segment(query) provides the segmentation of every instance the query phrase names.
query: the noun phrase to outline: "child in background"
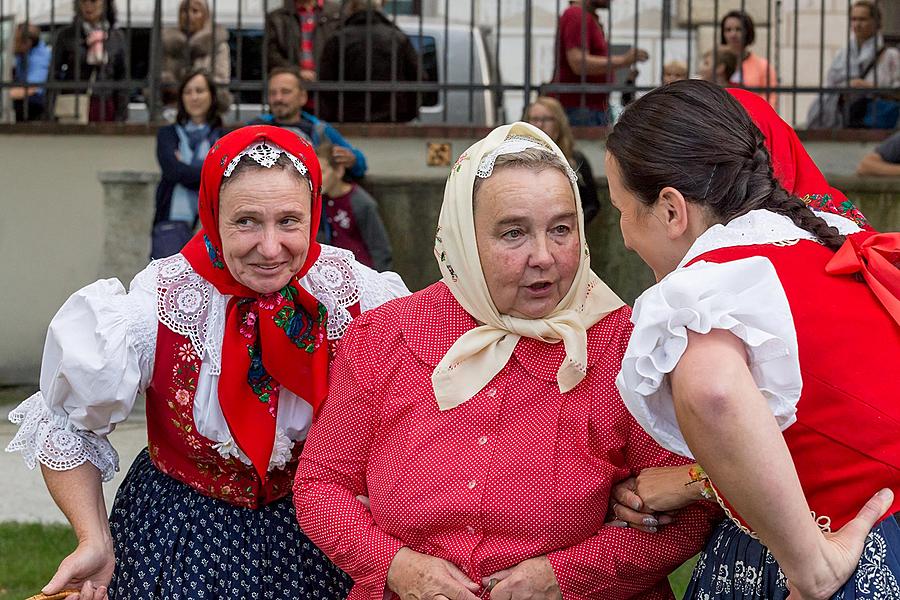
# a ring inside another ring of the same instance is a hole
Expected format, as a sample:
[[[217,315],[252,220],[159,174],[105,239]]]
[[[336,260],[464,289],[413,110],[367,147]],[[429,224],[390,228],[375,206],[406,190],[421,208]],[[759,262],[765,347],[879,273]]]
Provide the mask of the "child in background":
[[[319,241],[352,251],[358,261],[378,271],[390,270],[392,266],[392,254],[391,245],[379,214],[376,201],[359,184],[344,181],[346,168],[333,160],[333,147],[330,142],[324,141],[317,146],[316,151],[322,168],[323,212],[318,237]]]
[[[737,70],[737,55],[726,46],[720,46],[716,51],[715,59],[716,65],[714,71],[713,66],[714,54],[712,50],[707,51],[703,55],[699,73],[700,78],[710,82],[715,83],[723,87],[731,87],[730,79]]]
[[[675,81],[688,79],[688,68],[685,62],[678,60],[674,60],[665,64],[663,71],[663,84],[668,84]]]

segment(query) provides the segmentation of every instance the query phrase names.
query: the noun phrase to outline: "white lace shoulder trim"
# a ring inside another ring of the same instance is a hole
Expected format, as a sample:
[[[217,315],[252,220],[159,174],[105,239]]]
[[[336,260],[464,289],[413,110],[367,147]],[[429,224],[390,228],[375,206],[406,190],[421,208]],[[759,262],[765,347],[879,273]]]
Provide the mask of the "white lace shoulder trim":
[[[763,209],[758,209],[736,218],[724,225],[718,224],[711,227],[700,236],[696,240],[680,263],[679,267],[686,265],[697,257],[708,252],[722,248],[743,246],[794,242],[801,240],[816,240],[814,235],[796,226],[788,217]],[[816,212],[817,216],[822,217],[828,224],[837,228],[843,236],[860,231],[859,227],[849,219],[830,213]]]
[[[157,261],[157,316],[160,322],[175,333],[190,339],[197,355],[210,361],[211,375],[220,375],[221,363],[221,348],[224,335],[224,322],[226,298],[216,290],[213,284],[197,274],[184,256],[179,253],[170,257]]]
[[[748,352],[751,374],[782,430],[794,423],[802,385],[797,338],[789,303],[773,265],[765,257],[751,257],[719,264],[700,261],[688,267],[677,269],[641,295],[635,303],[632,318],[635,327],[626,350],[616,384],[626,406],[641,426],[664,448],[686,457],[692,456],[679,428],[667,375],[673,371],[687,348],[688,330],[704,334],[714,329],[728,330],[743,341]]]
[[[319,258],[304,277],[300,280],[300,284],[325,306],[328,312],[327,334],[328,340],[336,340],[342,337],[353,318],[348,309],[361,300],[361,292],[356,269],[356,263],[353,253],[347,250],[322,244]]]
[[[75,429],[65,416],[52,413],[46,403],[41,392],[37,392],[22,403],[9,413],[9,421],[20,426],[16,434],[6,448],[7,452],[21,452],[26,465],[33,470],[38,462],[56,471],[69,470],[89,461],[100,471],[103,482],[110,481],[119,469],[119,456],[105,436],[100,436],[89,431]]]

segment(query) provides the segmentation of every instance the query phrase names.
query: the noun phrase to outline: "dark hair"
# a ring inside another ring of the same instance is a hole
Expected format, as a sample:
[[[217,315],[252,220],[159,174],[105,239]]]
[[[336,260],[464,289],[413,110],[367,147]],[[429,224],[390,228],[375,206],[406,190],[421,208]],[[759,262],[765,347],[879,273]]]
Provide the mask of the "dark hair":
[[[26,39],[30,41],[32,46],[36,46],[40,40],[40,30],[36,25],[26,22],[16,25],[15,35],[20,39],[24,40]]]
[[[876,24],[876,28],[880,30],[882,19],[881,11],[877,3],[871,0],[857,0],[851,5],[851,9],[857,7],[864,7],[868,9],[870,14],[870,17],[874,19]]]
[[[765,209],[788,217],[799,227],[811,233],[828,248],[838,250],[845,238],[809,209],[803,201],[787,192],[776,179],[763,135],[740,104],[721,87],[702,80],[686,80],[672,83],[652,91],[631,105],[624,111],[607,140],[607,148],[619,165],[623,183],[647,207],[654,205],[661,189],[670,186],[678,190],[687,200],[705,208],[714,220],[726,223],[755,209]]]
[[[284,66],[282,67],[276,67],[270,70],[268,76],[270,80],[277,75],[286,74],[290,74],[296,78],[298,85],[301,90],[305,90],[302,75],[298,66]]]
[[[222,118],[219,103],[216,85],[211,76],[205,69],[193,69],[186,74],[179,85],[177,95],[177,110],[176,123],[183,125],[188,122],[191,118],[186,109],[183,98],[184,91],[190,80],[197,76],[203,77],[209,89],[211,100],[209,108],[206,117],[206,121],[212,129],[222,128]]]
[[[252,171],[270,170],[271,169],[286,170],[308,188],[309,184],[308,176],[304,177],[296,168],[287,153],[282,153],[271,167],[266,167],[260,164],[251,158],[245,157],[238,161],[231,173],[228,177],[223,177],[219,187],[220,193],[225,189],[227,185],[237,180],[243,174]]]
[[[115,26],[117,18],[117,11],[115,5],[115,0],[102,0],[104,3],[104,18],[108,23],[110,28]],[[81,12],[79,6],[79,0],[73,0],[73,11],[74,19],[81,19]]]
[[[732,10],[725,14],[720,23],[720,44],[726,44],[725,35],[724,36],[725,21],[730,18],[736,18],[740,20],[743,32],[743,46],[747,47],[753,44],[755,40],[755,29],[754,24],[749,14],[740,10]]]

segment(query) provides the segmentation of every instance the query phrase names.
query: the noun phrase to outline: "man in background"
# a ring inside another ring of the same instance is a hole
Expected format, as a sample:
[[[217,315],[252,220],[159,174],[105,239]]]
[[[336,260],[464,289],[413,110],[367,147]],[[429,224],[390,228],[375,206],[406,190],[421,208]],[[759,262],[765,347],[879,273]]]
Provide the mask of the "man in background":
[[[584,83],[591,84],[602,84],[614,81],[614,71],[619,68],[628,67],[648,59],[648,54],[645,50],[634,48],[621,55],[610,56],[608,44],[596,10],[609,8],[611,0],[578,0],[571,2],[560,18],[558,26],[556,65],[553,83],[576,84]],[[608,93],[561,92],[553,94],[563,106],[572,126],[587,126],[606,125],[608,121]]]

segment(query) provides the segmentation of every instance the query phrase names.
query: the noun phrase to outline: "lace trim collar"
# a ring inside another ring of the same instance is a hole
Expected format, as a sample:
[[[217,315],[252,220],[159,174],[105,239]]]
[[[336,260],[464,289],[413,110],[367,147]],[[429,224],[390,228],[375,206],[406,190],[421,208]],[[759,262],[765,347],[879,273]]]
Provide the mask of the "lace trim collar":
[[[198,355],[210,362],[210,375],[219,375],[221,367],[221,350],[224,333],[225,313],[228,297],[218,292],[213,285],[195,272],[183,255],[178,254],[155,262],[157,266],[157,319],[175,333],[189,338]],[[335,340],[342,337],[353,318],[348,309],[360,301],[360,283],[354,267],[355,261],[352,252],[323,244],[320,256],[307,275],[300,280],[300,284],[325,306],[328,312],[327,333],[328,340]]]
[[[814,235],[796,226],[788,217],[763,209],[758,209],[734,219],[725,225],[719,224],[713,226],[698,237],[678,266],[683,267],[698,256],[717,249],[730,247],[791,242],[816,239]],[[816,212],[817,216],[824,218],[829,224],[836,227],[844,235],[860,231],[859,227],[849,220],[838,215]]]

